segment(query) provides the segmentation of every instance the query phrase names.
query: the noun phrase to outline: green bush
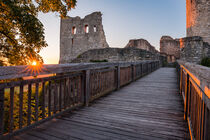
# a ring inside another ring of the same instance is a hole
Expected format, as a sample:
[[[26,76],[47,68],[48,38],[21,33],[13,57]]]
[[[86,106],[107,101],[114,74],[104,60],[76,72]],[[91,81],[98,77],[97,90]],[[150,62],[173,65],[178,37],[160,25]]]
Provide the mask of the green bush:
[[[77,58],[81,58],[81,55],[78,55]]]
[[[103,60],[90,60],[90,62],[98,63],[99,62],[107,62],[109,61],[105,59]]]
[[[19,87],[15,87],[14,92],[13,117],[13,123],[14,121],[13,129],[16,130],[18,129],[19,125],[19,108],[20,104],[19,95],[20,94],[19,91],[20,90]],[[4,104],[4,133],[8,133],[10,121],[8,118],[9,118],[10,110],[10,89],[5,89]],[[27,125],[28,107],[28,88],[25,87],[24,89],[23,96],[23,106],[22,111],[23,127]],[[31,103],[31,123],[34,123],[35,121],[35,86],[32,86]],[[42,113],[41,109],[42,105],[41,107],[43,97],[42,93],[42,89],[40,86],[39,90],[38,95],[39,100],[38,113],[39,118],[37,119],[41,120]],[[45,107],[45,116],[47,116],[47,111],[48,113],[47,107]],[[46,85],[46,89],[47,91],[48,82]]]
[[[208,57],[206,57],[202,59],[201,64],[201,65],[205,66],[210,67],[210,58]]]

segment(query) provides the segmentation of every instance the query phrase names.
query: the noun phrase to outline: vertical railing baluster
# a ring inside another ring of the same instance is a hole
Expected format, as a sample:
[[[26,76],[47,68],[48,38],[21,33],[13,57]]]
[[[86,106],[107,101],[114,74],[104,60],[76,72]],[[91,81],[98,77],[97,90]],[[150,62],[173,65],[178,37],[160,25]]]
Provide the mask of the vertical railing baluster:
[[[134,81],[134,64],[131,64],[131,80]]]
[[[180,66],[180,94],[182,94],[182,77],[183,79],[182,73],[183,75],[183,70]]]
[[[101,93],[102,92],[101,87],[101,72],[99,72],[99,93]]]
[[[140,72],[141,70],[140,74],[140,77],[144,76],[143,75],[143,64],[141,62],[140,67]]]
[[[82,77],[81,82],[81,100],[82,104],[85,104],[85,73],[84,70],[82,75],[81,79]]]
[[[59,83],[59,111],[63,110],[62,109],[62,80],[60,80]]]
[[[71,103],[71,80],[73,79],[69,77],[66,81],[67,82],[66,85],[67,85],[66,90],[66,106],[69,107],[70,107]]]
[[[67,92],[68,92],[67,88],[68,88],[66,84],[67,80],[67,78],[65,78],[64,81],[64,109],[66,109],[67,103]]]
[[[89,105],[90,91],[90,70],[86,70],[86,75],[85,80],[86,78],[85,82],[86,80],[85,89],[85,103],[87,107]]]
[[[76,82],[75,79],[77,78],[73,78],[72,83],[72,90],[71,95],[74,97],[72,98],[73,100],[72,104],[75,106],[76,102],[76,98],[75,89],[76,91],[75,82]]]
[[[28,127],[31,123],[31,98],[32,90],[32,86],[30,83],[28,86],[28,109],[27,122]]]
[[[22,127],[23,119],[23,86],[21,83],[19,93],[19,129],[23,128]]]
[[[120,73],[120,65],[119,65],[116,67],[117,69],[116,73],[117,72],[116,76],[117,82],[117,90],[120,89],[120,80],[121,82]]]
[[[69,80],[68,83],[69,84],[68,89],[67,96],[68,96],[67,100],[68,98],[68,103],[67,103],[69,107],[72,105],[74,105],[74,97],[75,99],[74,94],[74,77],[72,78],[67,79]]]
[[[36,84],[35,88],[36,86],[35,93],[35,120],[37,123],[38,119],[38,116],[39,118],[38,113],[39,99],[39,83],[36,83]]]
[[[203,117],[204,119],[204,102],[201,98],[201,104],[200,117],[200,137],[199,135],[200,139],[201,140],[203,139],[203,134],[204,122]]]
[[[57,110],[57,92],[58,94],[57,89],[58,91],[57,85],[57,81],[55,81],[54,86],[54,106],[53,113],[56,114]]]
[[[9,133],[12,133],[13,132],[14,122],[13,114],[14,106],[14,87],[11,87],[10,90],[10,102],[9,117]]]
[[[51,93],[52,89],[51,91],[52,86],[52,82],[50,81],[49,80],[48,90],[49,94],[48,92],[48,117],[52,116],[51,115]]]
[[[184,107],[184,120],[187,120],[187,116],[188,116],[187,112],[188,104],[188,99],[189,85],[189,74],[187,73],[185,84],[186,88],[185,86],[185,94]]]
[[[4,88],[1,88],[0,91],[0,138],[1,136],[2,135],[4,134]]]
[[[79,100],[78,101],[79,98],[79,94],[80,94],[79,90],[80,92],[79,88],[80,90],[79,85],[79,75],[76,79],[76,90],[77,88],[76,97],[76,103],[78,106]]]
[[[45,82],[43,82],[42,85],[42,119],[45,119]]]
[[[82,104],[81,103],[82,91],[82,86],[81,81],[82,83],[82,77],[81,76],[77,77],[79,78],[78,81],[78,103]]]
[[[210,116],[210,112],[207,106],[205,108],[205,116],[204,121],[205,119],[204,124],[204,140],[209,140],[210,138],[210,118],[209,120]]]

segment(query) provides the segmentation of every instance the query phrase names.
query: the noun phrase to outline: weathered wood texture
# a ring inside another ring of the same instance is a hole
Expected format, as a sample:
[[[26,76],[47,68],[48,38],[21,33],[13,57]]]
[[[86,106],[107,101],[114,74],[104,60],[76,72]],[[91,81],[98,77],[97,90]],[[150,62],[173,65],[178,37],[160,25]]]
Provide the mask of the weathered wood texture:
[[[107,96],[94,101],[93,101],[89,107],[85,107],[65,114],[60,117],[47,122],[33,129],[12,138],[18,140],[31,140],[48,139],[52,140],[69,139],[83,139],[87,140],[104,139],[117,139],[121,140],[136,139],[149,139],[153,140],[174,139],[181,139],[179,140],[189,139],[188,127],[183,117],[184,114],[182,98],[178,89],[176,71],[174,68],[161,68],[156,71],[117,91],[112,93]]]
[[[43,77],[29,78],[11,79],[3,80],[0,76],[0,94],[3,96],[0,96],[0,101],[3,101],[0,105],[0,110],[2,114],[0,117],[0,138],[8,139],[12,136],[23,131],[31,128],[60,115],[73,109],[77,107],[85,105],[88,107],[89,103],[102,96],[128,84],[133,81],[159,68],[159,61],[140,61],[138,62],[127,62],[111,63],[89,64],[89,66],[85,64],[83,65],[88,67],[82,67],[82,65],[69,66],[70,72],[67,69],[60,73],[52,75],[47,75]],[[0,69],[10,69],[11,67],[1,68]],[[8,73],[11,77],[12,73]],[[58,67],[63,68],[63,65]],[[7,78],[8,76],[6,73],[5,75]]]
[[[179,62],[178,68],[179,76],[180,88],[180,92],[183,98],[184,104],[184,116],[185,120],[187,120],[190,132],[191,138],[191,139],[200,140],[210,140],[210,110],[210,100],[209,79],[207,79],[203,78],[203,72],[201,71],[205,70],[206,77],[210,76],[210,69],[208,68],[203,68],[201,65],[201,69],[200,71],[199,66],[194,65],[190,65],[189,63]],[[198,68],[196,73],[195,74],[194,66]],[[202,74],[197,74],[200,72]]]

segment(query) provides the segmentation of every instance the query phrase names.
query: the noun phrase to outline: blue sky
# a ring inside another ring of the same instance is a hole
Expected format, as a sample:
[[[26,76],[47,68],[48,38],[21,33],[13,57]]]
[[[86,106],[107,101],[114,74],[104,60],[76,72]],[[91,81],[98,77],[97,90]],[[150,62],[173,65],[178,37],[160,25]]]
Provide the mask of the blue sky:
[[[101,11],[103,15],[103,24],[106,37],[108,44],[112,47],[117,47],[122,48],[127,44],[130,39],[136,39],[143,38],[147,40],[154,46],[159,50],[159,42],[162,35],[169,35],[174,38],[178,38],[186,36],[186,7],[185,0],[78,0],[77,5],[74,9],[69,12],[68,15],[73,17],[78,16],[83,17],[93,12],[97,11]],[[51,13],[45,14],[40,13],[39,18],[44,25],[45,31],[45,35],[48,47],[43,49],[40,54],[44,58],[44,62],[48,64],[58,63],[59,59],[60,33],[60,21],[59,14],[55,13]]]

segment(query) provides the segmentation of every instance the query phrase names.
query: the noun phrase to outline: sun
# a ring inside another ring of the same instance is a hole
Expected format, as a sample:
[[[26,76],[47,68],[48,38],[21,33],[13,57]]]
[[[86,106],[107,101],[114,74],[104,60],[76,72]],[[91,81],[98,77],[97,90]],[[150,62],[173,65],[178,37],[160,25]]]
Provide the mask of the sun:
[[[36,66],[37,64],[37,62],[36,61],[32,61],[32,64],[30,65]]]

